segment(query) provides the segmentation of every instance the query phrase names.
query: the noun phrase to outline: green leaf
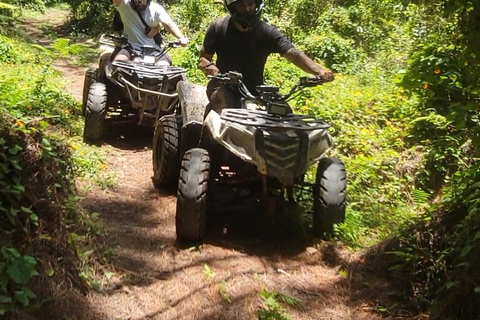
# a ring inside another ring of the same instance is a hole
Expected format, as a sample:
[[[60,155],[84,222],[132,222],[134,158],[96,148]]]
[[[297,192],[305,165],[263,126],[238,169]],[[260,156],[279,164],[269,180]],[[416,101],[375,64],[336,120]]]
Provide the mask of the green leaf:
[[[107,279],[107,280],[111,280],[111,279],[115,273],[113,272],[106,272],[105,275]]]
[[[101,290],[100,289],[100,285],[99,282],[98,282],[94,280],[95,281],[93,281],[90,283],[92,288],[97,291]]]
[[[480,237],[480,231],[478,231],[475,236],[474,239],[474,241],[478,240]]]
[[[22,288],[23,293],[30,299],[32,299],[36,298],[36,296],[30,289],[23,287],[25,288]]]
[[[55,272],[53,268],[50,268],[45,271],[45,273],[48,274],[46,275],[50,277],[54,275]]]
[[[29,208],[22,206],[21,205],[21,210],[26,213],[29,213],[30,214],[34,212],[29,209]]]
[[[447,282],[446,285],[447,289],[451,289],[449,288],[453,287],[457,285],[457,282],[449,281],[451,282]]]
[[[8,151],[11,155],[15,155],[18,154],[19,150],[20,151],[24,149],[20,146],[19,145],[15,145],[15,146],[8,149]]]
[[[1,248],[2,254],[6,260],[10,260],[12,258],[10,257],[20,258],[21,255],[20,254],[16,249],[12,248],[3,247]]]
[[[475,287],[474,292],[476,293],[480,293],[480,287]]]
[[[43,131],[44,130],[47,128],[47,122],[43,120],[41,121],[39,121],[39,125]]]
[[[348,278],[348,271],[344,270],[340,270],[339,273],[342,278]]]
[[[23,306],[27,307],[29,304],[29,299],[26,294],[22,291],[15,291],[14,297],[16,301],[17,301],[23,304]]]
[[[31,264],[25,259],[17,259],[7,266],[7,274],[12,278],[15,283],[20,284],[25,284],[28,282],[32,275],[32,270],[36,272],[33,268]]]
[[[465,256],[470,252],[473,247],[472,245],[468,245],[466,246],[462,249],[461,256],[463,257]]]

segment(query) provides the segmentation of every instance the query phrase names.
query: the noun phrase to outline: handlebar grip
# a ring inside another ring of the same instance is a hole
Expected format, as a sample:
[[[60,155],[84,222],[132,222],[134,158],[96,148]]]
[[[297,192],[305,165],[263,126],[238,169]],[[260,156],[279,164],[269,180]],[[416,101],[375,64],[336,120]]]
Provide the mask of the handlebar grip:
[[[172,42],[168,42],[166,46],[170,48],[175,48],[180,47],[182,46],[180,42],[181,41],[170,41]]]

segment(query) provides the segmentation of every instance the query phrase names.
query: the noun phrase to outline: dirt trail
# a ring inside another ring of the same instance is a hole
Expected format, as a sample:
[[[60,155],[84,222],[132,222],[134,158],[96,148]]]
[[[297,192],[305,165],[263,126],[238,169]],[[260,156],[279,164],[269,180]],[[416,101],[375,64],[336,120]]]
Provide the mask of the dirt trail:
[[[258,319],[257,311],[265,307],[264,299],[259,294],[264,290],[273,293],[282,293],[294,297],[300,303],[296,306],[281,304],[291,319],[381,319],[379,315],[371,312],[374,303],[369,296],[351,286],[350,282],[341,275],[341,263],[345,259],[334,246],[319,246],[315,240],[294,232],[270,232],[259,222],[258,217],[247,214],[220,216],[211,233],[202,246],[193,249],[176,243],[175,226],[176,197],[156,192],[151,182],[152,169],[151,160],[151,131],[128,125],[111,131],[102,147],[109,152],[106,170],[116,176],[115,185],[106,189],[96,188],[85,193],[83,204],[87,209],[98,212],[108,231],[107,243],[113,252],[111,263],[97,273],[114,272],[110,280],[103,283],[101,292],[92,292],[86,297],[90,310],[78,309],[70,305],[69,316],[78,319]],[[54,66],[63,73],[68,84],[66,90],[80,102],[85,68],[80,68],[65,61],[59,61]],[[37,19],[30,19],[25,24],[28,32],[44,45],[49,41],[40,33],[39,26],[47,22],[55,27],[63,23],[57,12]]]

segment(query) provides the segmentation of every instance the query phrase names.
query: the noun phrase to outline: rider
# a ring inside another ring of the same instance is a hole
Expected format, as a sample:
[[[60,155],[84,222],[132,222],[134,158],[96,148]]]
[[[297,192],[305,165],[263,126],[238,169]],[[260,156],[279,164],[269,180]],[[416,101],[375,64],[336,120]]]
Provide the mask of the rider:
[[[114,5],[120,14],[124,29],[123,34],[128,38],[131,45],[135,50],[139,50],[142,45],[158,46],[153,38],[159,31],[161,24],[173,35],[177,38],[182,46],[186,46],[189,42],[164,8],[159,4],[150,0],[113,0]],[[135,54],[131,47],[126,46],[116,55],[115,60],[131,60]],[[171,64],[171,58],[165,53],[161,58],[162,64]]]
[[[332,72],[324,69],[318,65],[303,52],[295,48],[291,42],[274,27],[260,19],[261,13],[264,6],[263,0],[223,0],[229,15],[212,22],[206,32],[200,54],[199,68],[207,75],[214,75],[231,71],[242,72],[244,85],[255,95],[257,85],[263,84],[264,78],[264,69],[268,56],[272,53],[279,53],[304,71],[311,74],[316,75],[327,81],[332,81],[334,77]],[[240,94],[228,86],[220,84],[218,80],[212,79],[207,86],[207,92],[210,102],[205,114],[207,115],[210,108],[219,113],[225,107],[235,107],[240,108]],[[216,53],[216,63],[212,60]]]

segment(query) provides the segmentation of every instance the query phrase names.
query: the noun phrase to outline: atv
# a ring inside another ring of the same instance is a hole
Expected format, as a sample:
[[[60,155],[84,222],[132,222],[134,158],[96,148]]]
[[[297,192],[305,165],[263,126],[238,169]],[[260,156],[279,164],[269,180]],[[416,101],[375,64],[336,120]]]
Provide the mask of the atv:
[[[111,61],[112,52],[119,51],[121,47],[129,45],[126,37],[110,35],[103,35],[100,40],[101,55],[98,68],[91,68],[86,71],[83,91],[82,112],[85,117],[85,122],[83,138],[86,143],[97,144],[101,142],[105,118],[111,118],[113,122],[135,122],[139,124],[150,121],[153,125],[164,115],[173,113],[178,106],[178,96],[175,85],[180,81],[185,79],[186,70],[180,67],[159,64],[160,58],[171,48],[181,46],[178,42],[167,43],[165,47],[160,50],[152,46],[144,46],[139,50],[134,50],[134,59],[130,61]]]
[[[212,109],[204,119],[204,113],[208,100],[205,93],[205,88],[182,81],[177,84],[182,114],[174,116],[168,115],[159,120],[166,129],[159,131],[158,140],[164,140],[163,147],[169,151],[164,153],[164,168],[173,168],[167,173],[159,169],[160,174],[169,178],[162,180],[171,182],[177,177],[176,233],[180,240],[200,241],[204,237],[209,211],[224,210],[230,205],[240,203],[261,204],[266,212],[267,202],[261,201],[272,194],[286,201],[296,202],[294,188],[306,188],[313,192],[313,232],[319,236],[333,232],[334,225],[344,221],[346,206],[346,173],[344,164],[338,159],[326,157],[334,145],[332,138],[328,132],[329,124],[312,116],[293,114],[288,102],[297,93],[305,88],[319,85],[325,82],[317,77],[304,77],[285,95],[279,94],[279,87],[265,85],[257,86],[258,97],[251,94],[243,82],[241,74],[233,72],[210,77],[237,88],[242,97],[242,109],[223,109],[220,115]],[[313,183],[306,181],[307,170],[316,163],[316,177]]]

